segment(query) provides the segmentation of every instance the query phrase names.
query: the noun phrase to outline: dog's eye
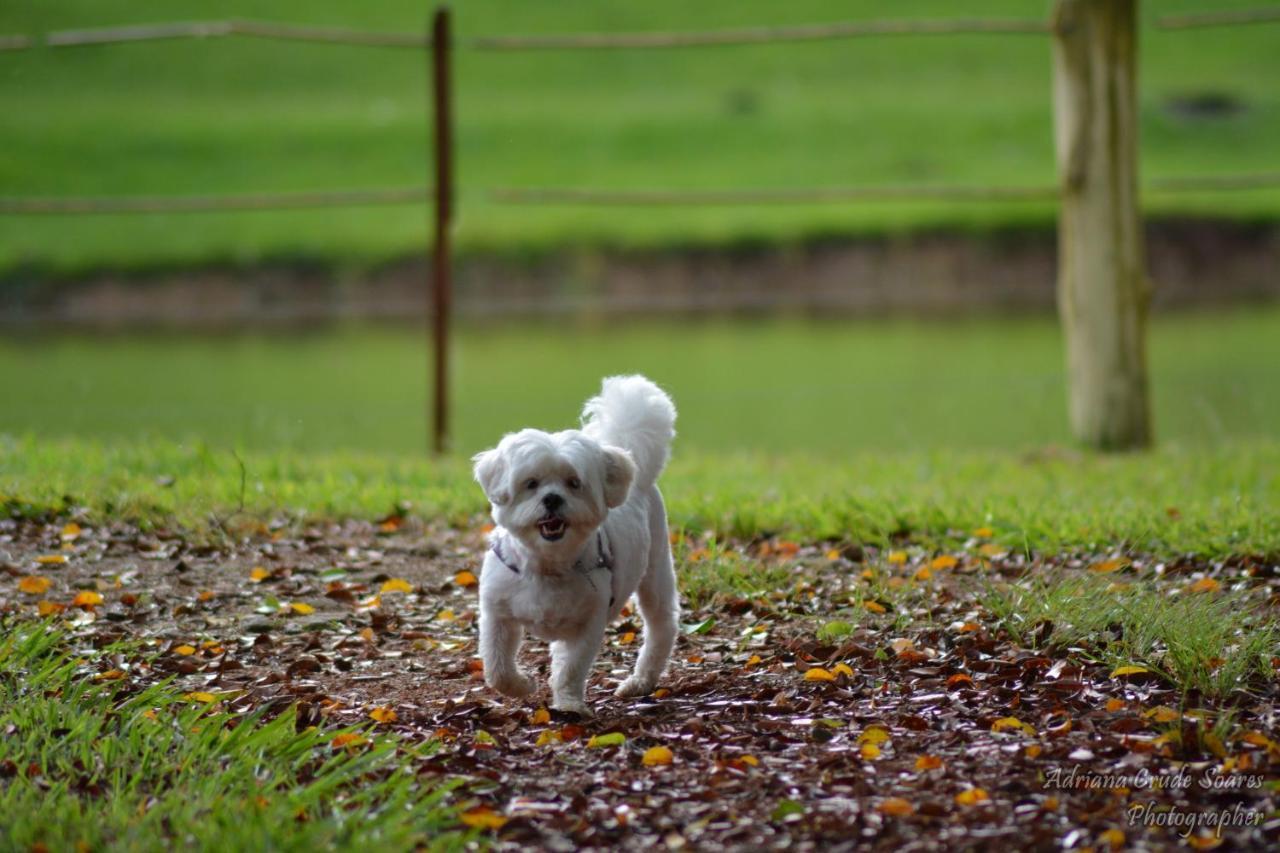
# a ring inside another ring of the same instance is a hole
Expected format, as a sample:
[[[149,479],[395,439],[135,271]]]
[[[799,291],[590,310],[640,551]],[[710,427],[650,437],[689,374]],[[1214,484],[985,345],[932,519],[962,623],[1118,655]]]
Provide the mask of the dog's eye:
[[[538,487],[538,479],[530,479],[525,484],[527,489],[533,490]]]
[[[580,480],[576,477],[571,477],[566,481],[569,488],[573,490],[576,490],[580,488],[581,484]]]

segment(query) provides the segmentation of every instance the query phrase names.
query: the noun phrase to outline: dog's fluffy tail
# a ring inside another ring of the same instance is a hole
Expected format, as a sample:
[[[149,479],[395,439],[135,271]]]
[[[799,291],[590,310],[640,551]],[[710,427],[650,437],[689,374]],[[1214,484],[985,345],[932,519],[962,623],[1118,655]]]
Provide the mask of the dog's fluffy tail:
[[[675,435],[674,424],[677,412],[671,398],[654,383],[640,375],[609,377],[603,380],[601,393],[586,402],[582,415],[584,432],[603,444],[620,447],[630,452],[638,468],[634,487],[647,488],[654,484],[668,460],[671,443]]]

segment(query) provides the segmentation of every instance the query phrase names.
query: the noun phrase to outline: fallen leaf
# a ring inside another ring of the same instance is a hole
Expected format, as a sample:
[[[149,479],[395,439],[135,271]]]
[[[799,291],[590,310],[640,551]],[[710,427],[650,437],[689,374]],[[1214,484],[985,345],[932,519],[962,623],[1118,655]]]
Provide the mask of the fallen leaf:
[[[102,681],[119,680],[126,677],[126,673],[119,669],[114,669],[95,675],[94,681]]]
[[[907,559],[907,554],[905,551],[898,550],[889,552],[886,559],[890,564],[901,565],[906,563]]]
[[[476,585],[478,581],[475,575],[471,572],[466,570],[462,570],[455,575],[454,580],[455,584],[464,588]]]
[[[941,555],[931,560],[930,567],[934,570],[943,570],[953,568],[957,566],[959,561],[955,556],[949,555]]]
[[[1115,668],[1111,673],[1111,678],[1117,678],[1132,675],[1148,673],[1151,671],[1147,668],[1142,666],[1132,665],[1124,665]]]
[[[860,748],[860,755],[865,760],[875,760],[881,757],[882,753],[881,749],[875,743],[863,743]]]
[[[1179,711],[1167,706],[1157,706],[1143,712],[1142,716],[1158,723],[1168,723],[1180,720],[1182,715]]]
[[[377,707],[368,713],[370,718],[379,723],[385,724],[395,722],[398,716],[395,710],[389,707]]]
[[[97,592],[85,590],[76,595],[72,602],[72,606],[90,609],[103,603],[103,596]]]
[[[28,575],[19,579],[18,584],[19,590],[25,594],[32,595],[36,595],[44,593],[53,585],[51,579],[36,575]]]
[[[73,541],[81,535],[82,529],[76,522],[69,522],[61,529],[61,537],[63,541]]]
[[[1122,710],[1127,706],[1123,699],[1114,698],[1109,698],[1105,704],[1105,711],[1113,713]]]
[[[1124,568],[1129,565],[1129,561],[1122,558],[1100,561],[1089,566],[1089,571],[1097,573],[1112,573]]]
[[[877,806],[877,810],[883,814],[898,817],[904,817],[913,814],[915,810],[914,806],[907,800],[899,797],[890,797],[883,801]]]
[[[37,563],[43,565],[61,565],[68,563],[68,557],[64,554],[50,554],[37,557]]]
[[[932,570],[928,567],[922,567],[917,570],[913,576],[913,579],[919,581],[924,581],[929,580],[932,576]]]
[[[300,615],[308,615],[315,612],[315,608],[309,604],[300,602],[296,602],[288,605],[293,612]]]
[[[941,758],[935,755],[923,755],[918,757],[915,763],[915,769],[921,772],[925,772],[943,767],[943,762]]]
[[[181,656],[189,656],[195,654],[196,650],[193,646],[184,644],[173,648],[174,653]]]
[[[539,736],[535,745],[540,747],[552,744],[564,742],[559,732],[552,730],[544,730]]]
[[[878,602],[873,600],[868,599],[863,602],[864,609],[874,613],[883,614],[887,612],[886,608]]]
[[[182,698],[192,702],[210,704],[219,701],[219,697],[215,694],[207,692],[191,692],[184,694]]]
[[[63,611],[67,608],[64,604],[47,601],[41,601],[37,603],[37,610],[40,616],[49,616]]]
[[[256,566],[251,569],[249,575],[251,582],[259,583],[270,576],[270,572],[261,566]]]
[[[592,736],[587,743],[587,748],[600,748],[623,745],[626,741],[625,735],[620,732],[612,732],[604,734]]]
[[[1221,586],[1220,582],[1212,578],[1205,577],[1198,580],[1188,586],[1187,591],[1193,593],[1215,592],[1220,590]]]
[[[501,828],[508,822],[508,818],[497,813],[487,806],[478,806],[460,814],[459,819],[469,827],[485,830],[496,830]]]
[[[629,631],[621,635],[619,639],[619,644],[623,645],[627,645],[633,642],[636,636],[635,632]]]
[[[408,581],[398,578],[393,578],[386,581],[381,585],[380,590],[382,594],[397,592],[409,594],[413,591],[413,587]]]
[[[882,726],[874,725],[868,727],[857,737],[857,743],[877,745],[889,741],[891,736],[888,730]]]
[[[1019,731],[1029,736],[1033,736],[1037,733],[1033,727],[1015,717],[1010,716],[998,719],[991,725],[991,731],[998,732],[1013,730]]]
[[[972,806],[989,801],[990,797],[984,789],[979,787],[974,787],[965,790],[956,795],[954,799],[959,805],[966,806]]]
[[[962,685],[973,686],[973,681],[970,675],[959,673],[948,677],[945,685],[949,688],[957,688]]]
[[[1098,840],[1100,845],[1104,845],[1109,847],[1114,850],[1118,850],[1124,846],[1126,839],[1124,832],[1117,828],[1111,828],[1100,833]]]
[[[984,526],[975,529],[972,531],[974,536],[981,538],[991,538],[994,534],[994,529]]]
[[[854,670],[846,664],[842,662],[838,662],[831,670],[834,675],[843,675],[850,678],[854,677]]]
[[[650,748],[645,751],[642,757],[642,763],[646,766],[659,766],[671,764],[674,756],[671,750],[665,746],[658,745]]]
[[[533,714],[531,718],[531,724],[536,725],[544,725],[549,723],[551,719],[548,709],[544,707],[539,707]]]
[[[819,667],[814,667],[805,671],[803,678],[806,681],[815,681],[834,682],[837,677],[829,671]]]

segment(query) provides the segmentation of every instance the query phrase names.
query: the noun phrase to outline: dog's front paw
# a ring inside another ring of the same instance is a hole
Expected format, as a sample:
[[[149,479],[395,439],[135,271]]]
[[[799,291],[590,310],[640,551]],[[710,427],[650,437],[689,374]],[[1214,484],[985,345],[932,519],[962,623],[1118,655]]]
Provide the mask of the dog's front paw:
[[[622,698],[631,698],[645,696],[651,693],[656,685],[656,680],[642,677],[638,675],[633,675],[622,683],[615,692],[615,696]]]
[[[557,699],[552,702],[551,708],[557,711],[571,713],[586,718],[594,716],[591,710],[584,701],[575,699]]]
[[[518,670],[513,672],[503,673],[499,675],[486,676],[486,684],[491,688],[510,697],[519,698],[527,697],[535,692],[537,688],[533,679]]]

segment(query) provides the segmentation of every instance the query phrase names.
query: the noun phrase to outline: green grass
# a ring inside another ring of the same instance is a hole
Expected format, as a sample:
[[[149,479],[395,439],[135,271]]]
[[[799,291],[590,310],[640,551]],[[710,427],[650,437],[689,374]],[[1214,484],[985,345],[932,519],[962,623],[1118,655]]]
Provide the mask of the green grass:
[[[1107,666],[1141,665],[1159,674],[1184,692],[1194,690],[1208,697],[1221,698],[1272,677],[1272,660],[1280,650],[1280,628],[1274,615],[1246,602],[1240,595],[1198,595],[1193,593],[1172,597],[1141,581],[1115,590],[1113,578],[1091,577],[1047,580],[1037,577],[1018,585],[993,585],[984,599],[985,606],[1019,644],[1082,647]],[[1047,624],[1049,629],[1038,639],[1036,633]]]
[[[567,325],[523,324],[462,329],[457,337],[454,382],[457,450],[466,455],[492,445],[504,432],[527,426],[561,428],[574,424],[583,401],[598,390],[601,376],[621,372],[644,372],[672,392],[679,409],[677,458],[708,450],[764,450],[845,456],[851,452],[978,448],[1023,450],[1068,442],[1061,335],[1050,318],[941,321],[641,323],[603,327],[588,319]],[[89,436],[104,441],[163,438],[256,450],[359,450],[414,457],[425,449],[427,352],[421,331],[381,329],[283,336],[137,337],[48,336],[0,340],[0,432],[56,437]],[[1280,363],[1280,308],[1200,315],[1156,316],[1151,334],[1151,363],[1157,435],[1163,441],[1199,447],[1234,439],[1280,438],[1280,405],[1274,364]]]
[[[379,515],[405,500],[423,517],[461,523],[484,510],[464,457],[519,426],[568,427],[603,373],[643,371],[669,388],[681,409],[672,469],[664,480],[677,524],[739,537],[768,532],[885,543],[897,535],[936,542],[978,526],[993,525],[1011,546],[1041,549],[1126,547],[1207,554],[1280,551],[1280,407],[1273,367],[1280,359],[1280,312],[1272,309],[1202,316],[1161,316],[1155,322],[1151,356],[1160,447],[1152,453],[1108,458],[1071,451],[1065,420],[1058,334],[1049,320],[1017,319],[957,322],[642,324],[621,329],[512,327],[465,330],[458,340],[457,412],[459,454],[436,465],[424,459],[424,347],[413,333],[357,331],[295,338],[41,338],[0,344],[0,385],[7,391],[0,429],[0,491],[20,504],[48,507],[68,496],[100,512],[201,523],[240,504],[240,457],[246,465],[246,506],[256,515]]]
[[[1048,40],[1038,35],[886,38],[705,50],[505,54],[458,52],[459,243],[463,250],[535,251],[568,243],[634,246],[796,239],[819,234],[893,231],[930,226],[977,229],[1048,222],[1053,208],[1042,204],[984,205],[916,203],[623,210],[500,207],[483,190],[499,185],[726,188],[908,182],[1042,184],[1053,182]],[[9,122],[0,159],[0,186],[13,195],[231,193],[427,183],[425,63],[417,52],[224,39],[0,54],[0,85]],[[16,282],[26,269],[70,271],[105,265],[129,268],[308,257],[343,266],[365,264],[424,249],[425,210],[408,208],[166,216],[4,218],[0,265]],[[1142,33],[1141,146],[1146,177],[1280,169],[1272,142],[1280,133],[1280,61],[1273,26],[1162,34],[1146,27]],[[956,16],[962,12],[946,0],[921,0],[905,10],[884,2],[678,2],[470,0],[456,9],[459,34],[713,28],[901,16]],[[8,3],[0,12],[0,32],[39,32],[59,28],[237,15],[340,26],[418,31],[429,7],[405,0],[368,4],[280,1],[267,12],[247,0],[208,4],[147,0],[107,8],[87,0]],[[1150,197],[1145,203],[1153,213],[1208,213],[1271,218],[1280,210],[1280,189],[1229,194]],[[1165,108],[1170,97],[1208,91],[1236,96],[1246,109],[1225,119],[1179,119]],[[1040,17],[1049,4],[985,0],[964,5],[964,16]],[[1167,0],[1143,6],[1143,18],[1205,8],[1204,0]],[[1211,3],[1214,9],[1256,6],[1251,0]]]
[[[463,849],[469,836],[458,832],[454,810],[443,803],[441,790],[429,789],[404,768],[433,745],[406,747],[390,737],[376,737],[364,748],[334,750],[330,744],[338,732],[311,728],[298,733],[291,710],[267,721],[261,713],[241,715],[187,699],[168,682],[136,691],[93,676],[114,666],[108,654],[128,655],[130,650],[85,651],[65,636],[40,624],[6,622],[0,645],[0,765],[9,769],[0,783],[0,808],[5,815],[5,846],[14,849],[82,849],[311,850],[373,845],[383,849]]]

